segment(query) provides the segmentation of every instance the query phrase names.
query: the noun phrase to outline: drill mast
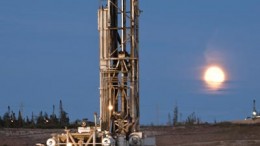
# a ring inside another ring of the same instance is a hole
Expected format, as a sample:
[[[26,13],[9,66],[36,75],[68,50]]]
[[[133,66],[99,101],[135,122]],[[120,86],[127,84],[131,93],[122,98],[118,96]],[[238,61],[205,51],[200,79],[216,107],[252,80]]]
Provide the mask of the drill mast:
[[[81,127],[78,127],[78,131],[76,133],[66,129],[64,134],[55,134],[46,141],[47,146],[51,146],[76,145],[81,146],[85,145],[98,146],[155,146],[155,138],[151,138],[145,137],[143,132],[140,131],[139,118],[140,120],[139,101],[139,16],[140,12],[139,7],[139,0],[100,0],[100,6],[98,10],[98,20],[99,42],[100,48],[99,52],[100,66],[100,125],[97,124],[97,114],[95,114],[95,126],[89,127],[83,122]]]
[[[139,130],[139,54],[139,22],[138,18],[140,13],[138,0],[106,0],[105,2],[101,1],[99,10],[98,11],[98,27],[100,39],[99,38],[100,48],[100,111],[101,129],[106,130],[114,134],[122,134],[126,135]]]

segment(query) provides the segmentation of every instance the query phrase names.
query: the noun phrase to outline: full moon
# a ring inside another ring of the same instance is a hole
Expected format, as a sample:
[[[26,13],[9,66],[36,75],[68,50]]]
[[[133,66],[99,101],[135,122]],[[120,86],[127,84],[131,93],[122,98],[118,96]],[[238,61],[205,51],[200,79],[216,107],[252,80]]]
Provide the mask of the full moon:
[[[214,90],[219,89],[222,85],[224,81],[225,83],[225,74],[222,68],[221,68],[217,66],[211,66],[207,68],[204,75],[204,80],[209,87]]]

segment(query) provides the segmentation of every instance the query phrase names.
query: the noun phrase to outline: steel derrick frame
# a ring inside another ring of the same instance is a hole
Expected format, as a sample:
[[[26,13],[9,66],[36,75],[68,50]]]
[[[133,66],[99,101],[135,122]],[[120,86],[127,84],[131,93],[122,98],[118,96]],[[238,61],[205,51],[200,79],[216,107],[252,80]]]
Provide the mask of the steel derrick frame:
[[[100,5],[98,13],[98,28],[100,36],[100,109],[101,129],[104,130],[110,131],[111,133],[124,134],[130,133],[135,131],[139,131],[139,80],[139,31],[138,27],[139,19],[138,21],[139,13],[139,4],[138,0],[108,0]]]

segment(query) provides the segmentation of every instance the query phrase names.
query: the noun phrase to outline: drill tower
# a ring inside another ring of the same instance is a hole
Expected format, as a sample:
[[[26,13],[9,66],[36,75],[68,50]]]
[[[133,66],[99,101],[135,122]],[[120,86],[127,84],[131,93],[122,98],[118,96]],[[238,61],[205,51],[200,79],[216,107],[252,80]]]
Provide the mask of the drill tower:
[[[138,0],[100,0],[100,6],[98,10],[98,19],[99,43],[100,47],[99,51],[100,67],[100,123],[97,122],[97,114],[95,114],[95,126],[91,127],[88,127],[86,122],[83,122],[81,127],[78,127],[78,132],[72,132],[66,128],[64,134],[55,134],[46,141],[47,146],[116,146],[155,146],[155,139],[153,138],[144,137],[142,132],[140,132],[139,119],[140,119],[139,102],[139,22],[139,15],[140,13]],[[45,145],[39,144],[39,146],[43,146]]]
[[[114,134],[123,134],[127,135],[131,133],[139,130],[139,37],[138,18],[140,13],[138,0],[108,0],[105,2],[101,2],[98,12],[98,27],[100,38],[100,109],[101,129],[106,130]]]

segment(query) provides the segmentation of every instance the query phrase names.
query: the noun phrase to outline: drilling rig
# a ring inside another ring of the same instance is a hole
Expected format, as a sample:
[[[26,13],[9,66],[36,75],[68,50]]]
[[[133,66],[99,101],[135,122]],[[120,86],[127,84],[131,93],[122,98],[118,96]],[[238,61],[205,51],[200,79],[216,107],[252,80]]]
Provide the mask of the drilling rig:
[[[140,11],[138,5],[138,0],[108,0],[106,4],[101,6],[98,12],[98,28],[100,36],[100,105],[101,127],[102,130],[108,130],[114,133],[121,134],[129,136],[129,133],[139,131],[139,60],[139,56],[138,19]]]
[[[125,146],[155,146],[155,139],[148,140],[140,130],[139,119],[140,119],[139,102],[139,17],[140,13],[139,4],[139,0],[100,0],[100,5],[98,11],[98,25],[99,37],[100,81],[100,118],[95,113],[95,126],[89,127],[83,122],[81,127],[78,127],[77,133],[70,130],[66,129],[64,134],[53,134],[52,138],[50,138],[46,141],[47,146]]]

